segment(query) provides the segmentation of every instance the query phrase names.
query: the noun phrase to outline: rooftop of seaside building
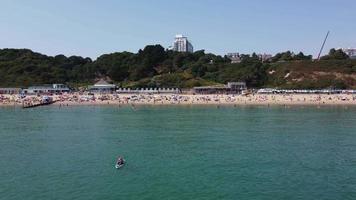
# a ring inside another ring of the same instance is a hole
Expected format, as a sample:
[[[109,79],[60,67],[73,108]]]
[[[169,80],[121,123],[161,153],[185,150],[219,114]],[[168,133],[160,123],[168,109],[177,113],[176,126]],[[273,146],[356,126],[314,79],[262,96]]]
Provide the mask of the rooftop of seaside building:
[[[93,85],[112,85],[110,84],[106,81],[102,79],[100,80]]]
[[[116,87],[116,85],[115,84],[111,84],[105,80],[103,79],[101,79],[95,83],[94,86],[95,87]]]

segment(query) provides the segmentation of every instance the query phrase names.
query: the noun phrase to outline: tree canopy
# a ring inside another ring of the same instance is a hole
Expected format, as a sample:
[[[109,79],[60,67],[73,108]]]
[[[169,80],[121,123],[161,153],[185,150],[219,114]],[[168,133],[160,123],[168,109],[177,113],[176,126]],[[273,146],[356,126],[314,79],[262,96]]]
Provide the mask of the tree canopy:
[[[294,53],[290,51],[285,51],[287,52],[278,53],[273,57],[272,58],[272,62],[280,62],[289,61],[312,60],[312,55],[304,55],[304,53],[302,52],[297,53],[299,54],[294,54]]]
[[[340,49],[335,50],[337,49],[334,49],[334,48],[330,50],[328,55],[321,57],[321,60],[344,60],[349,59],[349,56],[344,52]]]

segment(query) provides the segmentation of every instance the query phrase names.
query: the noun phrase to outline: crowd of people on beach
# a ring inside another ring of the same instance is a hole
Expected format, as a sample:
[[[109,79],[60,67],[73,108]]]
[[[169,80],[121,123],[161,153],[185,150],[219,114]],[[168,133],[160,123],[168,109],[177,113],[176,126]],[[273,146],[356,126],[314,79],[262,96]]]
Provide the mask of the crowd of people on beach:
[[[356,94],[256,94],[242,95],[224,94],[214,95],[180,94],[103,94],[81,93],[64,93],[66,94],[51,95],[56,104],[63,105],[87,105],[96,104],[100,105],[105,104],[150,104],[154,105],[165,104],[269,104],[279,104],[283,105],[288,104],[356,104]],[[0,105],[13,105],[34,104],[40,102],[45,95],[0,95]]]

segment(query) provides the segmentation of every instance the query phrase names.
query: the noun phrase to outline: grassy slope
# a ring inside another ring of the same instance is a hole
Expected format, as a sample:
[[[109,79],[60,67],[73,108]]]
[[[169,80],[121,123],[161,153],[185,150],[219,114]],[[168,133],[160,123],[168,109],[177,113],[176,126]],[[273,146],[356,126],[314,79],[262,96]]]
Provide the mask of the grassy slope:
[[[309,61],[303,61],[285,62],[272,64],[268,71],[268,81],[265,86],[275,87],[286,88],[324,88],[332,86],[340,88],[351,88],[356,89],[356,60],[326,60],[317,62]]]

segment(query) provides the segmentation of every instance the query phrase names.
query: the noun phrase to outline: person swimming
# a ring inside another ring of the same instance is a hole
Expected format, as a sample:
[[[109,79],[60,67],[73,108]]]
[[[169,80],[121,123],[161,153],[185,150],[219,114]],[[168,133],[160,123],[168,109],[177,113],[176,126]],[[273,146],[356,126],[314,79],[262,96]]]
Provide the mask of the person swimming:
[[[118,165],[123,165],[125,162],[123,158],[122,157],[118,157],[117,164]]]

